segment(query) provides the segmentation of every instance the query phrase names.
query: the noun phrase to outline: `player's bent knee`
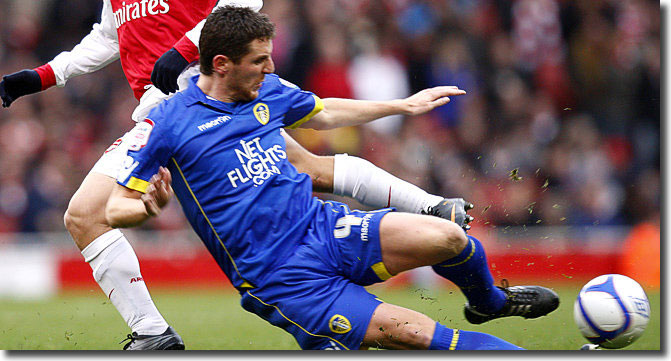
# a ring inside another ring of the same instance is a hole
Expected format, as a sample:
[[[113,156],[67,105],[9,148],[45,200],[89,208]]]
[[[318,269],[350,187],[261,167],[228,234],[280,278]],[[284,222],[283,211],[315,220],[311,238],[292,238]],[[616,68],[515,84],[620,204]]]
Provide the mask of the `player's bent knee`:
[[[324,190],[329,191],[333,189],[333,156],[319,156],[312,154],[312,162],[315,166],[311,170],[309,174],[312,179],[313,183],[313,187],[319,190]]]
[[[71,202],[65,212],[63,217],[65,228],[71,233],[77,231],[78,228],[80,228],[80,217],[77,216],[76,210],[72,208],[72,202]]]
[[[64,222],[65,226],[68,231],[76,230],[79,228],[85,227],[86,220],[91,211],[87,205],[85,200],[80,200],[76,193],[69,203],[64,216]]]
[[[458,255],[468,244],[468,239],[464,231],[455,223],[448,221],[444,221],[446,222],[441,222],[441,238],[442,242],[444,242],[443,246],[448,256],[450,257]]]
[[[65,213],[63,218],[65,227],[79,248],[83,249],[93,240],[97,237],[112,229],[108,224],[105,218],[105,204],[98,199],[94,198],[89,200],[75,194],[71,200]]]
[[[66,229],[71,236],[77,246],[81,249],[85,248],[90,242],[83,241],[84,239],[84,234],[86,234],[86,225],[82,218],[75,215],[77,213],[73,213],[69,207],[64,214],[64,224]]]

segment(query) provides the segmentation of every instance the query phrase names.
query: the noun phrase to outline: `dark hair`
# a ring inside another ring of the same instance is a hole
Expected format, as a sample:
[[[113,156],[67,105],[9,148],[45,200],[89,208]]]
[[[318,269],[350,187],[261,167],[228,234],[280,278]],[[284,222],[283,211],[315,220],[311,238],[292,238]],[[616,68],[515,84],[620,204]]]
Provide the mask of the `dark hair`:
[[[217,55],[225,55],[236,64],[249,52],[249,44],[256,39],[273,39],[276,28],[267,15],[256,12],[249,8],[244,7],[224,6],[214,11],[208,16],[202,29],[199,41],[201,73],[209,75],[213,74],[212,60]]]

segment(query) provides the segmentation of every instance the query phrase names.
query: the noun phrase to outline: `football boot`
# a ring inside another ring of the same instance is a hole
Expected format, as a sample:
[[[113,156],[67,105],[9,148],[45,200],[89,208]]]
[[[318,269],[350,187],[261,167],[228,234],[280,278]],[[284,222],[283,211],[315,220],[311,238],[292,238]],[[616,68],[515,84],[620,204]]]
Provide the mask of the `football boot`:
[[[185,345],[181,338],[172,327],[169,326],[164,333],[157,335],[139,335],[135,332],[126,336],[128,337],[119,343],[121,343],[130,340],[127,344],[124,345],[123,350],[185,350]]]
[[[559,302],[559,298],[557,294],[550,289],[539,286],[509,286],[508,281],[504,279],[502,282],[502,287],[496,286],[506,294],[506,303],[500,311],[495,313],[482,313],[476,310],[467,303],[465,304],[464,311],[466,319],[473,324],[480,324],[497,318],[513,316],[520,316],[527,319],[540,317],[546,315],[558,308]]]
[[[421,213],[435,216],[449,220],[455,223],[467,232],[471,227],[469,224],[474,218],[466,213],[474,207],[471,203],[466,201],[462,198],[445,198],[434,206],[429,206],[427,210]]]

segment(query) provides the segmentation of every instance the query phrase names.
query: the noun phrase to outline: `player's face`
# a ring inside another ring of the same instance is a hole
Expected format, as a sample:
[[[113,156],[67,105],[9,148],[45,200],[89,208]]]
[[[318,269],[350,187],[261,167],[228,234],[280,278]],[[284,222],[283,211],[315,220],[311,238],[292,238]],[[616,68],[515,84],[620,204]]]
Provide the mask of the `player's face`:
[[[238,64],[233,64],[228,75],[229,79],[229,86],[232,94],[232,98],[236,101],[251,101],[257,98],[263,81],[266,75],[274,72],[274,64],[271,57],[272,49],[272,40],[265,40],[255,39],[249,46],[250,52],[242,58]]]

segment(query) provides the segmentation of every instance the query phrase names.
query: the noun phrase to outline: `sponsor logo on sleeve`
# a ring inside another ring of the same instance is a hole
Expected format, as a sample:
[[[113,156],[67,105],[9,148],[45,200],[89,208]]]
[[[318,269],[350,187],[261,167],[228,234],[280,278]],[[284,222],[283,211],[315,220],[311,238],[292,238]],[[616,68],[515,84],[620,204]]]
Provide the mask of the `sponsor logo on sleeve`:
[[[123,140],[128,140],[128,150],[133,151],[138,151],[142,148],[147,145],[151,132],[154,126],[154,122],[149,119],[145,119],[145,121],[136,124],[136,125]]]

